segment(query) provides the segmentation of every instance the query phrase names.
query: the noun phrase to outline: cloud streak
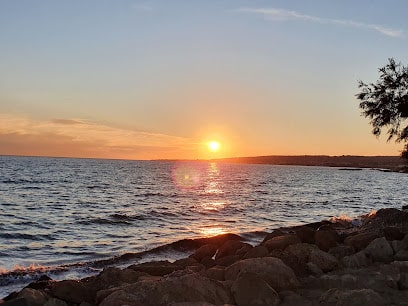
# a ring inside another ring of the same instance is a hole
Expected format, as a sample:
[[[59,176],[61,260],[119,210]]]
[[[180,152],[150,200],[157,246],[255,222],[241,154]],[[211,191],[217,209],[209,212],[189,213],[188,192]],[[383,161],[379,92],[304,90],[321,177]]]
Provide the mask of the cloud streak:
[[[282,9],[272,8],[241,8],[237,10],[241,12],[252,13],[262,15],[270,19],[278,21],[297,20],[301,20],[306,22],[310,22],[324,24],[329,24],[362,29],[372,30],[384,35],[391,37],[404,37],[405,35],[404,31],[395,29],[381,25],[363,23],[351,20],[335,19],[325,18],[304,14],[294,11]]]

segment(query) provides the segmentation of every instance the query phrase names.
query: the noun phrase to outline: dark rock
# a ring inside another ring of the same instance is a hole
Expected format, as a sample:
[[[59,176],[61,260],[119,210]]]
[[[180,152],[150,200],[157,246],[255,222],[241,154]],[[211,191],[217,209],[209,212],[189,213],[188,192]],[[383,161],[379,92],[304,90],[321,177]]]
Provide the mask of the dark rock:
[[[341,261],[344,266],[348,268],[358,268],[365,267],[371,264],[372,263],[370,259],[364,251],[361,251],[349,256],[345,256]]]
[[[400,290],[407,290],[408,288],[408,273],[401,273],[400,276],[400,280],[399,278],[398,285]]]
[[[20,297],[21,298],[17,298],[8,300],[1,304],[3,306],[31,306],[28,301],[24,298]]]
[[[225,271],[225,267],[218,266],[214,266],[214,267],[207,269],[205,273],[206,276],[211,279],[220,281],[224,281],[225,279],[224,275]]]
[[[296,235],[297,235],[301,242],[306,243],[312,244],[315,243],[315,229],[312,228],[308,226],[302,226],[295,230]]]
[[[286,265],[292,269],[297,276],[305,276],[307,273],[307,269],[306,262],[294,255],[285,250],[278,249],[274,249],[269,255],[269,256],[281,259],[285,265]]]
[[[204,257],[201,261],[200,263],[206,267],[206,268],[210,268],[216,265],[216,263],[214,259],[210,257]]]
[[[408,261],[408,250],[400,250],[395,254],[394,259],[398,261]]]
[[[243,257],[243,259],[251,258],[266,257],[269,253],[268,249],[264,246],[260,245],[250,249],[250,250],[247,251]]]
[[[340,239],[340,238],[336,231],[332,229],[328,228],[329,229],[320,229],[315,232],[314,240],[315,238],[315,244],[322,250],[326,252],[331,248],[335,247]]]
[[[191,257],[187,257],[189,258],[185,258],[174,261],[173,265],[184,267],[195,265],[199,263],[197,260]]]
[[[209,279],[196,273],[192,273],[186,274],[182,271],[178,271],[169,276],[165,277],[158,281],[151,282],[145,281],[140,281],[134,284],[127,285],[120,288],[106,297],[100,304],[100,306],[138,305],[150,306],[163,305],[178,305],[175,303],[190,303],[187,305],[196,305],[193,303],[204,302],[217,305],[232,304],[233,300],[232,296],[220,282]]]
[[[244,246],[248,245],[249,244],[240,241],[234,240],[230,240],[221,245],[217,253],[215,258],[216,260],[223,257],[231,255],[235,255],[237,251],[243,247]]]
[[[334,256],[319,249],[317,249],[311,251],[309,259],[311,263],[313,263],[317,266],[324,272],[328,272],[333,270],[338,267],[338,261]]]
[[[400,225],[403,224],[408,224],[408,212],[393,208],[387,208],[385,209],[381,209],[377,211],[373,218],[372,223],[375,223],[375,225],[381,225],[382,227],[391,226],[398,224]]]
[[[218,248],[219,247],[213,244],[207,244],[205,245],[204,245],[199,248],[191,255],[189,256],[200,262],[203,258],[208,257],[212,258],[215,254]]]
[[[329,306],[333,305],[342,306],[362,305],[379,306],[385,306],[386,304],[384,300],[378,293],[373,290],[369,289],[349,290],[343,290],[335,288],[329,290],[322,295],[320,299],[320,305],[325,305]]]
[[[342,245],[342,244],[329,249],[328,253],[334,256],[339,260],[346,256],[349,256],[355,253],[354,247],[347,245]]]
[[[393,259],[393,249],[385,238],[386,237],[382,237],[373,240],[369,244],[364,250],[364,251],[368,256],[370,258],[374,261],[377,262],[391,262]]]
[[[39,279],[33,282],[26,286],[26,288],[30,288],[38,290],[43,290],[49,288],[50,284],[54,281],[51,278],[46,275],[42,275]]]
[[[300,243],[300,239],[295,235],[291,234],[286,234],[286,235],[274,237],[266,241],[262,244],[264,246],[270,251],[277,249],[284,249],[288,246],[293,244]]]
[[[235,254],[240,256],[240,258],[243,258],[245,254],[249,251],[254,248],[252,245],[247,244],[245,245],[238,250],[237,250]]]
[[[234,282],[231,288],[231,291],[235,299],[236,304],[239,306],[246,306],[250,305],[255,306],[269,306],[278,305],[280,301],[279,297],[276,291],[267,283],[263,279],[252,273],[241,273],[238,277]]]
[[[318,250],[317,246],[313,244],[303,243],[297,243],[299,244],[295,244],[288,246],[285,250],[285,251],[297,257],[301,262],[305,263],[309,262],[310,254],[313,250]]]
[[[379,237],[379,235],[375,233],[371,232],[367,232],[363,233],[359,233],[355,235],[347,237],[344,242],[347,245],[354,247],[355,250],[358,251],[362,250],[367,247],[370,242]]]
[[[65,280],[56,282],[51,285],[50,292],[51,295],[59,299],[72,303],[79,304],[82,302],[86,302],[93,303],[94,301],[94,293],[89,290],[82,282],[74,280]]]
[[[229,255],[227,256],[226,256],[219,258],[216,259],[215,262],[217,265],[227,267],[241,259],[239,255]]]
[[[273,230],[270,234],[269,232],[263,240],[261,244],[262,244],[268,240],[273,238],[276,237],[285,235],[287,234],[282,231],[278,229]]]
[[[399,228],[391,226],[390,226],[383,228],[383,232],[386,239],[391,241],[396,240],[401,240],[404,238],[405,234],[402,232],[401,232]]]
[[[289,291],[283,291],[279,293],[279,295],[282,301],[280,305],[283,306],[315,306],[316,304],[302,296],[292,291],[287,290]]]
[[[184,268],[176,265],[166,260],[167,261],[154,261],[133,265],[129,266],[128,268],[133,270],[136,271],[144,272],[151,275],[156,276],[163,276],[171,273],[177,270],[180,270]]]
[[[225,280],[236,280],[241,273],[247,272],[256,274],[265,281],[273,288],[278,291],[296,288],[300,286],[300,284],[292,269],[283,263],[283,261],[277,258],[269,257],[265,257],[261,258],[253,258],[241,260],[226,268],[225,273]]]

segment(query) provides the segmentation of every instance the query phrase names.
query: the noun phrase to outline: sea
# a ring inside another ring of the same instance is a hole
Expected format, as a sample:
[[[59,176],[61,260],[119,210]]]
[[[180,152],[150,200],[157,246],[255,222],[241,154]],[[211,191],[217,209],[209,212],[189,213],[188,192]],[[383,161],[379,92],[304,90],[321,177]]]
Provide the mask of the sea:
[[[175,260],[190,255],[186,250],[171,247],[172,243],[185,239],[209,237],[225,233],[236,233],[250,243],[257,243],[274,228],[297,225],[343,216],[354,218],[378,209],[391,207],[398,208],[408,204],[408,174],[380,171],[376,169],[347,169],[341,168],[222,163],[207,161],[142,161],[62,158],[0,156],[0,298],[23,287],[44,274],[56,279],[80,278],[95,274],[108,265],[125,266],[131,263],[157,259]]]

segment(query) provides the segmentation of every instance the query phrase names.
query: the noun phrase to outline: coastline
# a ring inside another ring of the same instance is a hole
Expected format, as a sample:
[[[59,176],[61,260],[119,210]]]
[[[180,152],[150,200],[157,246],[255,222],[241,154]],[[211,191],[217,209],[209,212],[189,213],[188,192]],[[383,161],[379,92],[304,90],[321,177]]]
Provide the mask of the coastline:
[[[100,263],[106,268],[99,274],[79,280],[69,280],[55,281],[44,275],[21,290],[5,297],[3,305],[178,305],[276,305],[329,305],[336,301],[340,305],[355,303],[375,305],[404,305],[408,299],[408,211],[389,208],[355,219],[339,218],[297,226],[274,229],[256,246],[242,241],[242,237],[234,234],[225,234],[209,238],[186,239],[169,246],[184,249],[189,256],[173,261],[163,260],[131,264],[124,268],[112,267],[113,262]]]

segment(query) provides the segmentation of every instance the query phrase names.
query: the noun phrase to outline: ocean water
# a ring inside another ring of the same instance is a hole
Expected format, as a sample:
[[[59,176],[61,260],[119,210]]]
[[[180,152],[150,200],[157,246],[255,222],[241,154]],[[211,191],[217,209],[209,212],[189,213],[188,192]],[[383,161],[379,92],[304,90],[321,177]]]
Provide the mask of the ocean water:
[[[103,267],[104,261],[126,254],[135,254],[186,238],[208,237],[224,233],[237,233],[252,241],[263,239],[266,231],[282,226],[296,225],[346,215],[353,217],[386,207],[400,207],[408,204],[408,175],[368,169],[357,171],[343,171],[337,168],[236,164],[204,162],[137,161],[0,156],[0,297],[20,288],[40,275],[45,273],[56,279],[79,277],[96,273]],[[161,256],[175,259],[187,255],[179,250],[162,254],[147,252],[131,260],[145,260]]]

